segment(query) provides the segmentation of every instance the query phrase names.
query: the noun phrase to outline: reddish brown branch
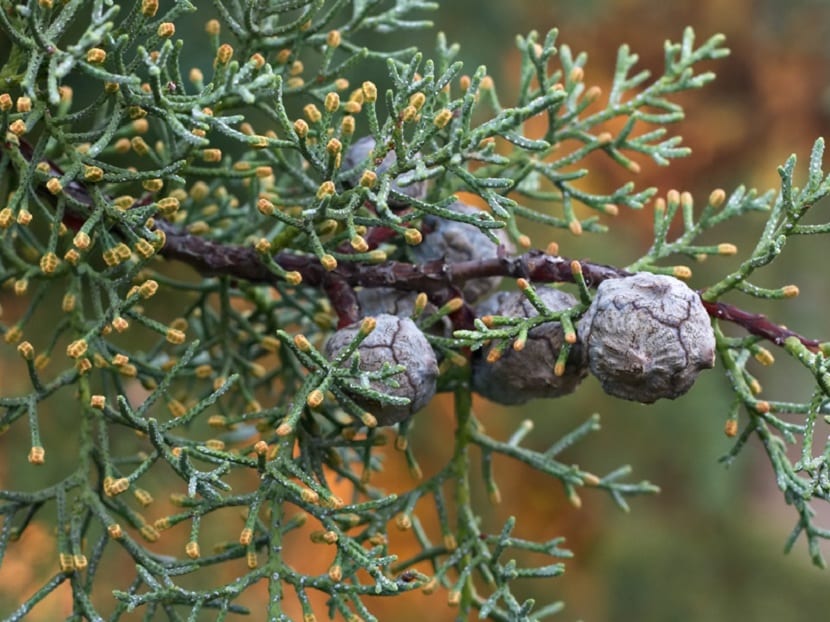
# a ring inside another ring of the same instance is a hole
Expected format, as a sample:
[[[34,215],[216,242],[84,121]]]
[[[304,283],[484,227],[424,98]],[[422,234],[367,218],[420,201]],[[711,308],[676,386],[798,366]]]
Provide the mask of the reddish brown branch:
[[[521,255],[512,257],[501,254],[495,258],[450,264],[440,260],[419,264],[390,261],[380,264],[366,264],[343,262],[332,272],[327,272],[314,256],[282,252],[273,258],[284,270],[300,272],[306,285],[323,288],[338,311],[341,325],[357,320],[359,312],[352,287],[386,287],[426,293],[433,302],[440,305],[458,295],[458,287],[467,280],[497,276],[527,279],[534,282],[574,282],[570,259],[533,250]],[[155,225],[166,234],[166,242],[159,252],[162,257],[187,263],[204,276],[225,276],[256,283],[273,284],[278,277],[271,272],[252,247],[224,244],[195,236],[159,218]],[[702,301],[710,316],[737,324],[752,334],[781,346],[788,337],[795,337],[811,351],[817,351],[820,343],[774,323],[765,316],[748,312],[728,303]],[[630,272],[611,266],[581,260],[583,276],[589,287],[595,287],[605,279],[629,276]],[[92,206],[92,199],[83,184],[73,180],[65,189],[76,202]],[[466,306],[462,313],[456,313],[459,326],[472,322],[472,314]],[[30,162],[34,151],[28,143],[20,141],[20,153]],[[63,175],[61,170],[54,162],[49,162],[52,173],[57,176]],[[66,218],[83,220],[83,214],[75,214],[67,209]],[[11,149],[10,143],[0,144]],[[52,195],[43,195],[53,201]]]
[[[772,322],[764,314],[754,314],[743,310],[733,305],[718,301],[714,302],[703,301],[703,304],[710,316],[738,324],[752,334],[767,340],[781,347],[788,337],[796,337],[805,347],[814,352],[818,352],[821,341],[807,338],[793,331]]]
[[[420,264],[391,261],[376,265],[343,262],[332,273],[327,273],[315,258],[305,255],[282,253],[275,256],[275,261],[285,269],[298,271],[307,285],[324,288],[331,297],[346,284],[352,287],[386,287],[426,293],[432,301],[440,304],[457,295],[458,287],[467,280],[497,276],[528,279],[533,282],[573,282],[570,258],[549,255],[537,250],[531,250],[523,255],[449,264],[439,260]],[[273,282],[274,278],[252,248],[227,246],[184,233],[165,222],[162,226],[167,235],[167,242],[160,252],[165,257],[186,262],[205,275],[224,275],[255,282]],[[774,323],[765,316],[748,312],[728,303],[703,301],[704,307],[712,317],[738,324],[750,333],[780,346],[789,337],[795,337],[810,350],[817,351],[820,343]],[[581,261],[583,275],[588,285],[594,287],[606,279],[630,276],[629,272],[612,266]],[[353,305],[340,316],[352,319],[356,311]],[[341,293],[335,294],[339,300],[344,300]]]

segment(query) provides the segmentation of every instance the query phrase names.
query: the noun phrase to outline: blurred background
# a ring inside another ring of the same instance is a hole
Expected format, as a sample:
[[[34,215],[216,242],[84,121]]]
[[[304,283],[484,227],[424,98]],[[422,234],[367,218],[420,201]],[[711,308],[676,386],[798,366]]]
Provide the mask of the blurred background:
[[[541,448],[597,411],[604,429],[581,443],[565,458],[600,473],[630,463],[634,480],[647,479],[663,490],[658,496],[634,498],[626,515],[600,494],[584,494],[581,510],[571,508],[557,483],[526,470],[496,470],[505,500],[491,517],[494,530],[511,514],[519,515],[517,536],[564,535],[575,555],[564,576],[545,584],[527,584],[528,594],[544,602],[560,597],[568,603],[561,619],[624,622],[756,620],[765,622],[824,619],[830,609],[830,576],[810,564],[803,540],[785,557],[782,547],[797,518],[778,491],[764,451],[754,439],[728,470],[718,460],[732,445],[722,431],[731,396],[724,378],[710,372],[683,398],[646,407],[606,397],[592,377],[570,398],[507,409],[479,401],[476,409],[491,434],[509,434],[525,416],[536,424],[531,441]],[[558,44],[589,53],[584,82],[609,90],[618,47],[626,42],[655,77],[661,74],[664,40],[679,41],[685,26],[693,26],[699,43],[716,33],[724,33],[732,55],[708,66],[718,78],[702,90],[681,94],[676,100],[685,107],[687,119],[672,129],[694,153],[663,168],[641,158],[642,172],[632,179],[641,187],[689,190],[700,205],[715,187],[729,191],[742,184],[764,190],[778,187],[777,167],[795,152],[804,168],[814,140],[830,130],[830,3],[825,0],[713,0],[662,2],[651,0],[581,0],[490,2],[459,0],[443,4],[437,23],[451,41],[459,41],[467,71],[486,63],[505,104],[518,76],[518,55],[512,45],[515,34],[559,28]],[[798,283],[801,297],[759,307],[755,301],[733,298],[807,334],[826,339],[830,331],[824,306],[830,299],[830,286],[822,268],[827,240],[803,239],[788,247],[781,259],[759,275],[764,286]],[[556,239],[564,255],[626,265],[651,245],[651,209],[642,211],[620,213],[608,235],[574,237],[565,232]],[[775,366],[755,369],[767,395],[783,400],[808,394],[800,376],[780,355]],[[756,217],[716,232],[710,242],[732,242],[747,253],[754,245],[764,219]],[[587,181],[594,190],[613,190],[633,177],[610,161],[594,162],[594,173]],[[735,266],[733,261],[713,257],[693,266],[692,287],[704,287]],[[830,512],[823,508],[824,525],[830,523]],[[535,246],[544,247],[548,239],[534,239]]]
[[[562,578],[522,584],[521,595],[543,603],[562,598],[568,607],[555,619],[617,622],[750,620],[768,622],[824,619],[830,609],[830,575],[810,565],[803,540],[785,557],[782,547],[797,517],[781,498],[762,448],[753,440],[728,470],[718,460],[732,445],[722,432],[732,394],[718,373],[708,373],[681,400],[644,406],[606,398],[591,377],[573,397],[532,403],[523,408],[502,408],[482,400],[475,402],[476,412],[493,437],[506,437],[527,417],[536,425],[527,443],[542,449],[595,413],[601,414],[603,429],[561,457],[600,474],[630,463],[635,481],[646,479],[662,488],[661,495],[631,499],[631,513],[622,513],[600,492],[582,494],[582,509],[571,507],[557,482],[506,462],[495,465],[503,503],[492,508],[479,488],[484,529],[498,530],[509,515],[520,517],[514,535],[539,540],[562,536],[575,555]],[[830,128],[830,6],[829,0],[677,0],[669,3],[652,0],[452,0],[431,17],[451,42],[460,42],[466,74],[485,63],[506,106],[513,102],[519,60],[514,35],[559,28],[559,43],[590,54],[584,82],[609,90],[618,46],[627,42],[654,76],[661,73],[664,39],[679,40],[685,26],[693,26],[700,42],[715,33],[725,33],[732,55],[708,67],[719,77],[702,90],[677,96],[688,117],[674,128],[694,154],[665,168],[640,158],[642,172],[634,179],[640,188],[689,190],[701,204],[715,187],[730,191],[742,183],[763,190],[778,187],[776,168],[792,153],[798,154],[802,176],[813,141]],[[824,305],[829,301],[825,240],[802,239],[762,274],[759,285],[799,284],[801,297],[769,305],[743,303],[811,337],[830,338]],[[637,259],[651,243],[651,214],[649,210],[620,213],[606,236],[560,234],[555,239],[564,255],[623,265]],[[0,618],[55,570],[53,537],[47,524],[28,535],[25,547],[13,547],[0,569]],[[453,428],[450,399],[443,395],[418,420],[413,441],[425,474],[445,460]],[[754,243],[764,220],[758,216],[715,232],[712,242],[734,242],[740,250],[735,260],[713,258],[695,266],[691,286],[702,287],[720,278]],[[453,620],[444,592],[429,596],[417,593],[372,604],[380,620]],[[33,488],[30,472],[14,474],[28,447],[25,430],[0,438],[0,484],[5,488]],[[769,369],[756,369],[767,396],[773,399],[803,399],[809,387],[784,360]],[[16,394],[14,382],[26,382],[25,371],[13,346],[0,343],[0,392]],[[586,184],[596,191],[611,191],[631,179],[630,173],[608,161],[598,160]],[[30,620],[57,620],[71,612],[67,589],[35,608]],[[409,481],[402,458],[392,454],[383,480],[393,488]],[[413,41],[429,58],[436,31],[413,34]],[[266,592],[254,588],[242,602],[254,608]],[[200,31],[206,18],[197,12],[192,26]],[[534,246],[544,248],[551,238],[534,237]],[[404,552],[411,544],[403,533],[398,544]],[[0,304],[10,303],[8,291],[1,291]]]

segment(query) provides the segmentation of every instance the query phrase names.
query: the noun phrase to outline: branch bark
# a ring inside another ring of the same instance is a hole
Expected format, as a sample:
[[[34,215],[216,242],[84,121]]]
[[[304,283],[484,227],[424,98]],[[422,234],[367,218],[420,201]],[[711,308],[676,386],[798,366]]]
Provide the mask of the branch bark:
[[[326,271],[314,255],[282,252],[274,256],[274,261],[287,271],[299,271],[306,285],[323,289],[338,312],[341,326],[358,320],[359,311],[352,287],[390,287],[401,290],[426,293],[433,303],[440,305],[460,294],[459,286],[467,280],[497,276],[527,279],[532,282],[573,282],[571,259],[533,249],[521,255],[508,256],[501,252],[497,258],[454,263],[439,260],[418,264],[390,261],[379,264],[341,262],[334,271]],[[159,217],[155,222],[157,229],[164,232],[167,241],[158,253],[167,259],[180,261],[191,266],[203,276],[225,276],[254,283],[273,284],[279,278],[270,271],[254,248],[220,243],[194,235]],[[821,341],[806,337],[773,322],[764,315],[749,312],[729,303],[703,301],[704,307],[711,317],[737,324],[752,334],[781,347],[788,337],[795,337],[806,347],[816,353]],[[605,279],[626,277],[632,274],[617,267],[580,260],[584,278],[589,287],[596,287]],[[88,190],[79,181],[71,181],[64,190],[76,201],[90,207],[93,202]],[[457,329],[471,326],[474,315],[467,305],[451,317]],[[83,215],[66,211],[65,225],[75,228],[83,219]],[[18,147],[22,156],[31,163],[34,149],[22,139]],[[47,161],[54,176],[59,177],[63,172],[57,164]],[[43,196],[54,202],[55,197],[45,191]],[[2,144],[7,150],[16,148],[7,142]],[[148,197],[139,200],[137,204],[148,204]]]

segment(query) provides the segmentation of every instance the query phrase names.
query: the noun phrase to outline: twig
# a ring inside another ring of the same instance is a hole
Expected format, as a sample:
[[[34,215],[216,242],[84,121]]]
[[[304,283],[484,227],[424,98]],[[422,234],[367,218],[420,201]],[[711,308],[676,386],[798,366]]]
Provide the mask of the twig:
[[[572,260],[566,257],[548,254],[535,249],[518,256],[508,256],[501,252],[497,258],[454,263],[437,260],[419,264],[390,261],[379,264],[367,264],[342,262],[331,272],[325,270],[316,257],[311,255],[282,252],[272,258],[285,270],[301,273],[304,284],[325,290],[339,316],[340,324],[345,325],[357,320],[359,312],[352,287],[390,287],[401,290],[427,293],[431,301],[439,305],[458,295],[458,287],[468,280],[498,276],[527,279],[533,282],[573,282]],[[168,259],[181,261],[191,266],[204,276],[226,276],[254,283],[273,284],[277,278],[262,261],[254,247],[224,244],[196,236],[159,217],[154,225],[165,234],[166,240],[158,254]],[[701,301],[710,316],[737,324],[750,333],[781,347],[788,337],[796,337],[805,347],[814,352],[818,351],[821,342],[801,335],[771,321],[765,315],[750,313],[728,303]],[[590,287],[596,287],[605,279],[626,277],[632,274],[617,267],[580,260],[585,283]],[[85,205],[92,205],[92,199],[82,183],[73,181],[65,187],[75,201]],[[470,328],[475,314],[466,306],[452,317],[455,328]],[[33,153],[32,146],[21,139],[19,149],[24,158],[30,161]],[[67,210],[68,226],[75,226],[84,216]],[[62,176],[60,166],[49,160],[52,175]],[[137,204],[146,204],[149,199],[140,199]],[[9,143],[2,143],[5,148],[12,148]],[[50,193],[43,196],[54,201]]]

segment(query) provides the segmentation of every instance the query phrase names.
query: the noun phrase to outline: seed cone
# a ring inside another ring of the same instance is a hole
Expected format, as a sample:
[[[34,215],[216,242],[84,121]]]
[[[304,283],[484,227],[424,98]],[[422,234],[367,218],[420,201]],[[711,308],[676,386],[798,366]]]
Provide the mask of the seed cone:
[[[424,217],[423,222],[426,234],[422,243],[411,250],[418,261],[424,262],[442,259],[448,264],[477,260],[491,259],[498,256],[499,245],[504,246],[507,253],[512,253],[515,249],[503,229],[493,230],[500,244],[495,243],[475,225],[429,215]],[[501,281],[501,276],[467,280],[460,287],[466,301],[471,303],[496,289]],[[484,215],[481,210],[458,201],[453,204],[450,209],[468,215]]]
[[[488,346],[475,356],[472,366],[472,387],[474,391],[492,401],[503,404],[521,404],[531,399],[560,397],[573,392],[587,374],[587,362],[584,350],[578,342],[572,346],[563,375],[556,376],[554,369],[564,342],[564,332],[559,322],[548,322],[530,330],[524,348],[519,351],[508,347],[496,362],[488,362],[487,357],[494,345]],[[521,292],[498,292],[481,303],[476,310],[478,315],[502,315],[516,317],[534,317],[539,313]],[[536,290],[547,307],[553,310],[564,310],[577,304],[577,300],[569,294],[557,289],[544,287]]]
[[[367,170],[373,171],[378,175],[382,175],[397,163],[397,157],[395,151],[389,151],[378,165],[370,158],[377,142],[373,137],[367,136],[359,139],[351,144],[344,155],[341,167],[345,174],[343,180],[346,187],[352,187],[358,184],[363,172]],[[411,176],[409,171],[396,178],[391,184],[391,189],[408,197],[422,199],[426,196],[427,186],[426,181],[419,181],[411,183],[406,183]],[[388,202],[389,206],[394,209],[401,209],[407,207],[408,203],[404,200],[390,196]]]
[[[578,336],[586,348],[591,371],[599,380],[606,393],[627,400],[650,403],[662,398],[674,399],[687,392],[696,380],[700,370],[713,367],[715,356],[715,340],[709,317],[696,293],[679,280],[668,276],[641,273],[629,277],[607,280],[600,284],[592,305],[578,324]]]
[[[376,391],[399,397],[409,398],[410,402],[403,406],[382,403],[354,393],[351,397],[362,407],[373,414],[381,426],[393,425],[407,419],[426,405],[435,394],[438,369],[435,353],[424,335],[411,319],[387,314],[380,314],[375,317],[376,327],[359,345],[360,369],[366,371],[380,371],[385,363],[404,366],[405,370],[391,378],[397,386],[392,386],[383,381],[372,381],[369,386]],[[356,323],[335,332],[325,344],[325,354],[331,360],[354,339],[360,327],[360,323]]]

